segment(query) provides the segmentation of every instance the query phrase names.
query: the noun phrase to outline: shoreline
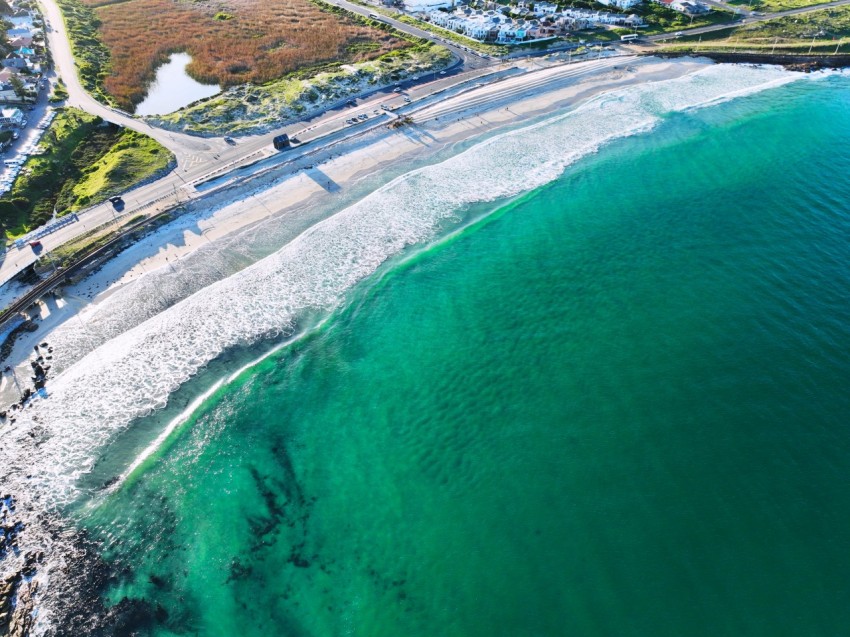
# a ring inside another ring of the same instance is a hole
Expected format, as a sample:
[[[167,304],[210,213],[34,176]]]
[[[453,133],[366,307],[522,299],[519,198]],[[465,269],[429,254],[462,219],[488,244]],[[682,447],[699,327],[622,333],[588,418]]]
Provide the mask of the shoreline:
[[[672,79],[712,64],[697,58],[670,60],[638,58],[619,65],[612,63],[596,72],[559,82],[556,86],[522,92],[524,84],[556,75],[564,67],[553,67],[540,71],[541,76],[517,75],[504,99],[497,99],[479,110],[475,100],[505,91],[505,83],[491,85],[424,107],[414,118],[414,124],[393,130],[386,127],[361,139],[332,146],[307,160],[295,160],[263,175],[234,195],[229,188],[189,206],[189,210],[116,254],[77,282],[41,299],[27,316],[39,329],[19,335],[2,366],[10,366],[18,376],[28,374],[34,346],[50,340],[51,332],[76,316],[82,322],[112,295],[154,271],[159,271],[223,239],[231,237],[274,219],[305,230],[310,224],[303,223],[311,208],[328,207],[331,215],[341,209],[334,201],[357,187],[358,182],[390,172],[391,167],[451,152],[459,146],[480,141],[485,136],[525,125],[554,112],[574,108],[599,94],[634,84]],[[0,404],[9,405],[17,401],[15,382],[5,373],[0,381]],[[580,70],[585,61],[569,67]]]
[[[423,121],[395,130],[383,130],[348,147],[334,147],[307,168],[288,166],[279,172],[263,176],[254,189],[232,199],[223,191],[217,204],[185,214],[119,254],[86,279],[62,291],[63,297],[74,300],[52,312],[53,324],[31,335],[35,342],[51,342],[52,332],[74,317],[91,316],[108,308],[107,301],[124,289],[172,267],[173,259],[186,259],[218,241],[231,240],[263,223],[271,222],[288,227],[293,241],[314,225],[330,218],[369,192],[411,169],[417,160],[427,163],[441,159],[441,152],[453,156],[466,147],[485,141],[486,136],[524,128],[557,112],[578,107],[591,98],[619,88],[680,77],[713,65],[703,60],[674,61],[644,59],[544,90],[533,87],[520,95],[509,93],[482,110],[475,102],[476,94],[503,90],[504,86],[485,88],[475,94],[456,97],[423,110]],[[47,530],[35,523],[22,542],[25,548],[54,545],[60,558],[70,552],[76,540],[86,540],[72,531],[55,543],[46,539]],[[85,564],[48,564],[36,574],[35,581],[44,583],[52,569],[59,581],[72,581],[78,571],[99,570],[99,558],[93,550]],[[34,516],[42,516],[52,509],[39,502],[39,491],[16,479],[22,509]],[[29,466],[22,455],[7,470],[5,477],[20,478]],[[212,283],[204,282],[202,286],[167,304],[165,310]],[[10,429],[13,436],[34,435],[22,425]],[[55,606],[43,613],[39,604],[39,617],[63,615]],[[15,355],[27,354],[26,336],[16,346]],[[150,316],[123,328],[126,332],[147,321]],[[0,577],[6,575],[10,565],[1,563]],[[317,216],[315,208],[327,205],[329,210]],[[75,613],[95,613],[96,609],[74,609]],[[50,435],[39,423],[39,435]],[[232,271],[217,281],[232,276]],[[241,267],[249,267],[260,258]]]

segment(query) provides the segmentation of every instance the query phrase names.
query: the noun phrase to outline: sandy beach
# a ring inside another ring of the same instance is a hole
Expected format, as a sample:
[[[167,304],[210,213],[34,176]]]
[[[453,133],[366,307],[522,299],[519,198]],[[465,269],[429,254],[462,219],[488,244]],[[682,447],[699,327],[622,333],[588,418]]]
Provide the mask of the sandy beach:
[[[394,129],[384,126],[381,130],[329,147],[307,159],[283,164],[252,179],[249,185],[224,189],[188,204],[186,212],[127,249],[82,280],[41,301],[29,317],[39,325],[37,330],[19,336],[4,364],[14,367],[18,379],[27,379],[35,344],[50,342],[51,331],[71,320],[84,321],[99,310],[100,304],[116,292],[152,272],[161,270],[197,251],[268,220],[302,229],[309,218],[304,211],[320,207],[331,211],[348,203],[347,195],[362,180],[380,181],[381,174],[415,158],[418,162],[472,142],[496,131],[517,127],[556,111],[570,108],[601,93],[634,84],[672,79],[705,67],[712,62],[694,59],[660,60],[649,58],[612,58],[608,60],[537,69],[442,100],[437,100],[413,113],[413,123]],[[19,399],[19,386],[9,374],[4,374],[0,386],[0,401],[7,405]],[[4,301],[14,297],[17,291],[8,285],[1,291]],[[577,73],[584,67],[592,67],[586,74]],[[51,371],[51,375],[62,371],[61,367]]]

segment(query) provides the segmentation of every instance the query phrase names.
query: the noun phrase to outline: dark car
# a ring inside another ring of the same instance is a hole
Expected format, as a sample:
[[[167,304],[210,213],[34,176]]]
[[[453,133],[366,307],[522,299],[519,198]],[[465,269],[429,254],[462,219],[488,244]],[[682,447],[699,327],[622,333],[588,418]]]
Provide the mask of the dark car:
[[[115,210],[122,211],[125,205],[124,200],[119,196],[110,197],[109,200]]]
[[[233,146],[237,144],[236,143],[235,139],[229,136],[225,137],[224,136],[224,141],[228,144]]]
[[[287,134],[280,134],[273,139],[273,145],[276,150],[282,150],[290,147],[290,139]]]

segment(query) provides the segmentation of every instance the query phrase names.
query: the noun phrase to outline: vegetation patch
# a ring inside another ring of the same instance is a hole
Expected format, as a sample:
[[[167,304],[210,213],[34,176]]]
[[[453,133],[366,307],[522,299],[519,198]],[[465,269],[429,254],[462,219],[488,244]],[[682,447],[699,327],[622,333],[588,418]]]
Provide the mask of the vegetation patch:
[[[668,7],[651,1],[646,1],[629,10],[641,17],[647,22],[647,27],[639,30],[642,34],[651,35],[682,30],[688,28],[694,28],[734,22],[736,18],[735,14],[729,11],[713,10],[707,14],[691,17]],[[622,34],[634,32],[631,30],[617,30]]]
[[[109,227],[94,230],[84,234],[52,250],[48,256],[41,257],[38,261],[39,264],[50,264],[56,267],[70,267],[82,258],[107,244],[121,234],[122,228]]]
[[[193,58],[186,72],[199,82],[229,87],[247,83],[262,84],[300,70],[334,62],[355,63],[366,61],[410,45],[388,26],[362,18],[315,0],[126,0],[118,3],[101,0],[58,0],[64,11],[86,88],[96,94],[109,94],[120,107],[129,110],[142,101],[158,67],[174,52],[186,52]]]
[[[77,0],[56,0],[64,17],[66,29],[77,65],[79,78],[84,88],[99,100],[113,105],[116,101],[104,90],[103,82],[110,72],[110,53],[99,37],[100,22],[94,10]]]
[[[825,0],[729,0],[729,4],[741,6],[749,9],[761,11],[767,13],[779,12],[792,9],[817,5],[825,3]]]
[[[166,168],[173,160],[171,153],[149,137],[105,122],[100,118],[76,109],[62,109],[57,115],[39,145],[40,154],[32,156],[25,164],[11,191],[0,200],[0,221],[9,237],[20,236],[52,219],[55,210],[59,216],[100,202],[127,189]]]
[[[389,53],[376,60],[353,65],[333,65],[321,71],[317,69],[304,70],[303,76],[298,74],[260,86],[249,85],[234,87],[217,96],[197,103],[172,114],[148,118],[153,123],[165,128],[203,135],[232,135],[257,133],[279,128],[288,122],[304,119],[321,110],[365,91],[392,84],[412,76],[449,66],[454,58],[446,48],[430,44],[421,44],[404,50]]]
[[[768,21],[749,24],[702,35],[683,38],[663,47],[665,50],[703,52],[713,51],[797,54],[850,54],[850,6],[845,5],[794,16],[789,16]]]
[[[69,96],[67,89],[64,83],[60,80],[55,84],[52,92],[48,99],[49,103],[57,103],[66,100]]]

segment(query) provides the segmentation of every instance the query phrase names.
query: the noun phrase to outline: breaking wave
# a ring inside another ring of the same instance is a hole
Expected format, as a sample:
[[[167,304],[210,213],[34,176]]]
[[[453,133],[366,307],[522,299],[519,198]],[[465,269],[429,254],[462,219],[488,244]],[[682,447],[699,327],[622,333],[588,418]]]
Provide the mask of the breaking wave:
[[[461,218],[470,205],[504,199],[557,180],[566,167],[612,140],[650,130],[669,114],[713,104],[792,81],[801,76],[781,69],[718,65],[709,67],[682,78],[627,88],[596,97],[578,108],[529,127],[494,136],[445,161],[410,172],[394,180],[349,207],[309,228],[275,253],[226,278],[213,282],[151,317],[151,304],[139,303],[139,315],[133,315],[132,294],[155,296],[144,284],[108,299],[97,310],[106,316],[115,309],[108,340],[61,372],[51,383],[49,399],[35,401],[6,434],[0,457],[10,489],[38,498],[40,508],[52,509],[73,502],[79,495],[78,479],[92,469],[104,444],[137,419],[165,406],[173,392],[228,349],[293,332],[299,317],[309,312],[329,313],[342,302],[347,291],[407,247],[428,242]]]

